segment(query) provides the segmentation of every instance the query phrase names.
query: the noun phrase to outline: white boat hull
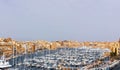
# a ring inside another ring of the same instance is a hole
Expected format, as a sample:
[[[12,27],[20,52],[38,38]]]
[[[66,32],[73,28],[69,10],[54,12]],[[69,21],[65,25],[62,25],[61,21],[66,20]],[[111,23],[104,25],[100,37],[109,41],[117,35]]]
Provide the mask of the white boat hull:
[[[0,65],[0,69],[3,69],[12,67],[12,65]]]

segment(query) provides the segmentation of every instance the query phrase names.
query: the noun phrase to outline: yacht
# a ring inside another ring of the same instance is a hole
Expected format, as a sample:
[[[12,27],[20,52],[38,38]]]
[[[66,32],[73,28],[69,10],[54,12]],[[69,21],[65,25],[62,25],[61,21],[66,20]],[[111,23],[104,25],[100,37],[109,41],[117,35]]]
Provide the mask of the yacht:
[[[0,60],[0,69],[3,69],[12,67],[12,65],[10,65],[8,61],[5,60],[5,56],[3,55]]]

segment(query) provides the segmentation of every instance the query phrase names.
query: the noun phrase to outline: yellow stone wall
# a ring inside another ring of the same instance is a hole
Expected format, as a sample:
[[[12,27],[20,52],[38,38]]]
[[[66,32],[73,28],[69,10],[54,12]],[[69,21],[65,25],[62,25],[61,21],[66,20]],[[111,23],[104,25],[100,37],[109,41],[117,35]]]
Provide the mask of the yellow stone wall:
[[[17,53],[20,54],[24,53],[25,52],[25,48],[23,46],[25,43],[29,52],[34,52],[38,49],[52,49],[53,50],[57,48],[66,47],[71,47],[69,48],[74,47],[80,47],[85,46],[89,47],[98,48],[98,47],[103,49],[106,48],[110,49],[112,52],[115,52],[115,49],[118,49],[116,51],[118,56],[119,52],[119,50],[118,50],[120,46],[119,42],[118,41],[108,42],[97,42],[99,41],[91,42],[87,42],[89,41],[84,42],[72,41],[68,40],[60,41],[56,41],[50,42],[42,40],[34,41],[24,41],[22,42],[21,40],[21,42],[10,39],[12,38],[3,39],[5,38],[0,38],[0,49],[4,51],[6,53],[8,53],[13,54],[9,51],[11,51],[14,49],[12,48],[13,46],[17,49]]]

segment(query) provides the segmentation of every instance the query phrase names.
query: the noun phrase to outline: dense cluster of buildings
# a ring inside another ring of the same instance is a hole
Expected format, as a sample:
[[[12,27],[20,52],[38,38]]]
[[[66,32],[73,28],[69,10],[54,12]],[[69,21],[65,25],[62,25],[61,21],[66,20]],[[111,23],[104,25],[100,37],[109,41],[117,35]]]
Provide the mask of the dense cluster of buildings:
[[[53,50],[57,48],[70,47],[68,48],[77,47],[87,46],[89,47],[98,48],[98,47],[103,49],[106,48],[110,49],[111,51],[117,55],[119,55],[120,49],[120,39],[119,41],[107,42],[85,42],[71,41],[67,40],[61,41],[54,41],[50,42],[41,40],[35,41],[16,41],[10,38],[0,38],[0,54],[1,56],[3,52],[6,56],[10,56],[13,52],[13,50],[15,50],[18,52],[15,54],[23,54],[25,52],[25,48],[27,48],[27,52],[31,53],[36,51],[39,50],[48,49]]]

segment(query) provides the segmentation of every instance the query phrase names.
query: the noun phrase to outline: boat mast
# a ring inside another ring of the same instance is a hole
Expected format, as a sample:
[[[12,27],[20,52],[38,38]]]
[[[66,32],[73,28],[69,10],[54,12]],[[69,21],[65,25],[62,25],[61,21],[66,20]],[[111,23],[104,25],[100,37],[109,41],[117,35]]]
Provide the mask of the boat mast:
[[[14,62],[14,45],[12,49],[13,51],[13,67],[15,63]]]
[[[26,60],[26,56],[27,52],[26,48],[27,50],[26,45],[24,45],[25,49],[25,62]]]
[[[2,60],[5,61],[6,61],[5,58],[5,56],[3,52]]]

